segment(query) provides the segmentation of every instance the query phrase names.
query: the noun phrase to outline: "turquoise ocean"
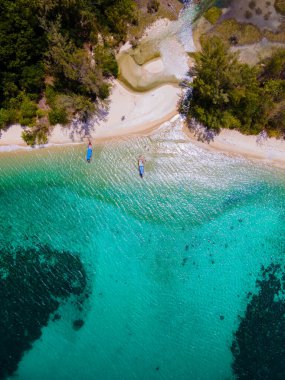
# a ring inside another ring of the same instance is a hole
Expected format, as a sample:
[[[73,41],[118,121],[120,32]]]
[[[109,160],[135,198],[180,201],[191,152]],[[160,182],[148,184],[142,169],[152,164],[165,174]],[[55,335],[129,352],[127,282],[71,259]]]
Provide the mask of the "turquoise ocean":
[[[236,378],[232,368],[234,357],[231,349],[236,331],[246,319],[246,311],[252,299],[259,291],[257,284],[262,268],[284,264],[285,228],[285,180],[284,171],[241,158],[203,150],[187,140],[178,123],[166,123],[150,137],[132,137],[95,146],[92,164],[85,163],[85,145],[79,145],[0,153],[0,248],[27,250],[35,245],[49,247],[59,254],[63,251],[79,257],[87,275],[88,295],[80,308],[75,308],[72,302],[60,302],[55,319],[51,313],[48,324],[40,329],[42,334],[24,351],[15,373],[18,380],[85,380],[178,379],[224,380]],[[137,171],[136,160],[141,153],[147,158],[145,179],[140,179]],[[13,329],[19,320],[12,319],[4,329]],[[20,274],[19,281],[26,276],[23,268],[16,268]],[[73,320],[82,320],[81,328],[74,328]],[[32,325],[38,316],[31,312],[29,317]],[[33,305],[26,303],[23,307],[27,313]],[[33,294],[40,290],[34,284]]]

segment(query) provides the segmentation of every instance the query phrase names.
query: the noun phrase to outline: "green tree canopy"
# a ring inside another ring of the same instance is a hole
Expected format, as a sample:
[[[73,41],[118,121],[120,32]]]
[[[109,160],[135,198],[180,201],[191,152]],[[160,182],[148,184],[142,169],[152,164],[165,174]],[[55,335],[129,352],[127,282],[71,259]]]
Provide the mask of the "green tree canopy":
[[[12,122],[18,122],[37,127],[43,122],[44,117],[31,117],[28,111],[28,102],[33,102],[33,107],[41,98],[46,99],[48,104],[52,109],[51,117],[45,119],[50,120],[54,123],[58,120],[70,120],[76,112],[84,116],[97,108],[93,104],[99,99],[104,100],[109,94],[109,78],[118,74],[118,69],[114,54],[116,46],[126,38],[128,25],[135,22],[137,18],[135,1],[129,0],[1,0],[0,5],[0,128],[4,128]],[[55,94],[50,102],[50,97],[45,94],[52,87]],[[25,133],[29,141],[34,140],[34,133]]]
[[[192,93],[188,108],[181,107],[182,112],[186,115],[189,120],[193,117],[210,129],[218,131],[222,128],[234,128],[246,133],[257,134],[265,128],[271,129],[269,127],[277,124],[272,120],[280,120],[281,116],[277,108],[284,113],[284,108],[275,104],[284,100],[285,83],[284,79],[285,57],[284,51],[279,51],[261,66],[252,67],[239,62],[237,54],[230,51],[228,46],[215,36],[203,42],[201,52],[194,53],[195,66],[191,73],[195,77],[191,85]],[[277,133],[282,134],[282,127]],[[272,114],[273,107],[276,112]]]

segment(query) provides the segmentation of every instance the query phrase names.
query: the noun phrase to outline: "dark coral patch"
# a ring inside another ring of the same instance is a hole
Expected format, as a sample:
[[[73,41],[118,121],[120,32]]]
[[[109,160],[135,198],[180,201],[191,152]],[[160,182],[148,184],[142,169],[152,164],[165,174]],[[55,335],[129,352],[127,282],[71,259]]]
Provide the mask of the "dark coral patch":
[[[257,290],[256,294],[252,295],[246,309],[245,316],[240,319],[240,323],[238,329],[235,333],[231,349],[234,357],[234,361],[232,365],[233,371],[238,379],[254,379],[258,380],[285,379],[285,286],[284,269],[279,265],[272,264],[267,268],[262,268],[260,279],[256,281]]]
[[[84,323],[85,322],[81,319],[79,319],[74,321],[73,322],[73,328],[74,330],[78,330],[83,327]]]
[[[188,260],[188,258],[186,257],[184,258],[183,258],[182,262],[182,266],[185,266]]]
[[[1,301],[0,316],[0,380],[13,374],[17,369],[19,363],[25,351],[31,349],[33,342],[40,338],[42,327],[46,326],[53,315],[53,320],[59,319],[60,315],[55,313],[60,304],[72,296],[76,298],[83,297],[87,286],[87,278],[85,270],[79,257],[68,252],[59,252],[47,246],[38,246],[34,248],[20,248],[14,249],[10,247],[0,248],[0,297]]]

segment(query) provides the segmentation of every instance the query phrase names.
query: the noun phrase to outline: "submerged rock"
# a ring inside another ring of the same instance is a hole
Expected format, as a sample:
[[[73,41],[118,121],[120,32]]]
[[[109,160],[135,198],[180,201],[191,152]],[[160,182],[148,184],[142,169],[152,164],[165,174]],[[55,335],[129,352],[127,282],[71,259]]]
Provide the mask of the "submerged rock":
[[[85,270],[79,257],[68,252],[59,252],[47,246],[39,246],[32,248],[14,248],[10,247],[0,248],[0,297],[1,301],[0,316],[0,380],[13,374],[17,369],[19,363],[25,351],[31,349],[34,341],[40,338],[42,327],[47,326],[52,314],[54,320],[59,319],[59,314],[55,314],[60,304],[72,296],[77,298],[83,296],[87,286],[87,278]]]
[[[74,330],[78,330],[84,325],[84,321],[82,319],[78,319],[78,320],[73,321],[73,328]]]
[[[188,260],[188,257],[184,257],[182,261],[182,264],[180,265],[185,266]]]

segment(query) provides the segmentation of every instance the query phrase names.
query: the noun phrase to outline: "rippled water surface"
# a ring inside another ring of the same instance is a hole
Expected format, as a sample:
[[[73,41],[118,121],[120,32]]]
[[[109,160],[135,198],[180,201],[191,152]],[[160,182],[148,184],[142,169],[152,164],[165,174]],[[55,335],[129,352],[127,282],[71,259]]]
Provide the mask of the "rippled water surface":
[[[204,151],[187,141],[178,122],[164,125],[152,137],[132,138],[95,147],[94,161],[89,165],[84,162],[85,146],[58,148],[24,152],[2,153],[0,157],[0,237],[1,249],[21,249],[25,258],[27,250],[37,246],[37,255],[42,255],[42,247],[50,247],[55,256],[48,254],[52,265],[56,257],[64,251],[73,256],[78,255],[83,268],[64,264],[52,275],[65,277],[76,270],[86,274],[88,290],[85,301],[60,301],[56,314],[51,310],[47,327],[39,322],[42,336],[34,336],[30,348],[25,349],[16,373],[19,380],[114,379],[226,379],[234,377],[231,366],[234,360],[231,349],[235,333],[250,301],[248,292],[257,293],[256,282],[262,266],[278,263],[284,264],[285,190],[284,172],[241,159]],[[20,324],[25,332],[18,338],[23,340],[33,332],[33,327],[22,326],[21,315],[26,313],[32,326],[40,320],[39,304],[41,288],[36,283],[30,282],[32,302],[22,302],[21,283],[30,270],[40,268],[41,264],[31,260],[31,266],[27,266],[24,258],[21,265],[17,262],[9,269],[18,272],[19,288],[14,302],[22,304],[21,312],[4,321],[6,332],[15,329]],[[145,179],[141,180],[137,174],[136,159],[142,152],[147,158]],[[57,296],[56,290],[47,285],[49,296],[44,302]],[[1,268],[2,282],[7,279]]]

